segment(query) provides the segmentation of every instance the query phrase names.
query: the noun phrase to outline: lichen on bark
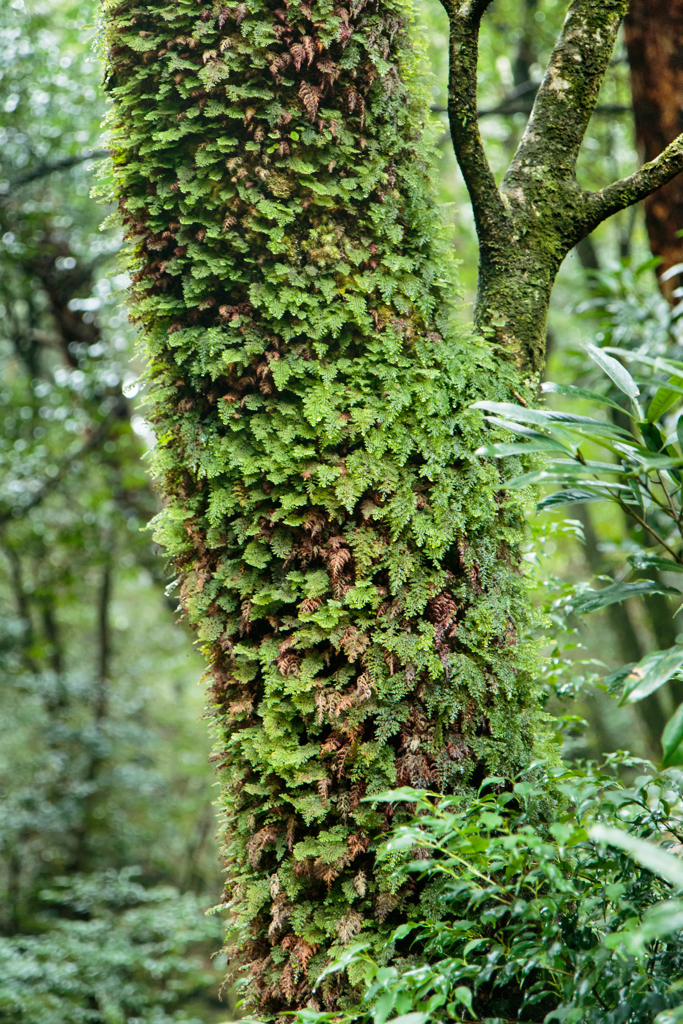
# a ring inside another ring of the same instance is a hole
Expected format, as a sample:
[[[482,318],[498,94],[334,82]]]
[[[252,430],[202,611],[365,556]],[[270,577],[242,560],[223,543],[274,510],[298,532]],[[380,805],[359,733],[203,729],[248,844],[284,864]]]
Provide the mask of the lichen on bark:
[[[315,996],[312,988],[322,966],[356,936],[379,948],[422,895],[394,882],[384,837],[401,804],[378,810],[369,798],[397,784],[466,790],[492,772],[510,778],[530,764],[541,729],[531,607],[521,565],[525,530],[520,502],[503,491],[500,466],[473,454],[489,431],[471,404],[481,398],[511,400],[522,388],[514,368],[456,318],[454,260],[439,223],[423,135],[427,111],[409,8],[403,0],[270,2],[261,0],[223,6],[176,0],[149,5],[127,0],[107,7],[108,84],[114,99],[111,132],[115,186],[131,249],[132,307],[149,365],[151,416],[158,436],[153,469],[166,499],[156,532],[179,571],[181,600],[210,664],[230,909],[233,969],[247,973],[249,998],[267,1016],[301,1005],[343,1006],[360,976],[328,978]]]

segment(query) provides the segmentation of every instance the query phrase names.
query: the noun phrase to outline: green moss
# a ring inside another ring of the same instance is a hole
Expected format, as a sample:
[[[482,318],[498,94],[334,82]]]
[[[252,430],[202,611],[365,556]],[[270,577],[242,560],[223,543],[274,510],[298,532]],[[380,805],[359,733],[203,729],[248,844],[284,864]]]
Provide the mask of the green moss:
[[[114,172],[121,209],[131,243],[133,305],[149,364],[153,421],[159,438],[153,467],[168,502],[156,532],[181,573],[181,599],[210,663],[230,901],[239,935],[232,962],[251,971],[249,994],[265,1015],[308,1003],[315,978],[329,955],[360,933],[377,942],[409,912],[411,892],[394,888],[390,859],[376,860],[391,813],[362,800],[397,783],[452,789],[475,784],[490,772],[511,776],[530,762],[538,729],[536,648],[526,637],[532,614],[520,565],[525,531],[521,506],[501,491],[500,467],[473,454],[486,436],[481,417],[468,407],[479,398],[506,399],[518,385],[515,372],[454,317],[454,262],[438,222],[423,135],[426,105],[419,84],[419,55],[403,0],[335,7],[324,0],[281,8],[258,0],[226,8],[179,0],[154,6],[120,3],[107,10]],[[321,993],[327,1006],[343,1003],[347,990],[335,979]]]

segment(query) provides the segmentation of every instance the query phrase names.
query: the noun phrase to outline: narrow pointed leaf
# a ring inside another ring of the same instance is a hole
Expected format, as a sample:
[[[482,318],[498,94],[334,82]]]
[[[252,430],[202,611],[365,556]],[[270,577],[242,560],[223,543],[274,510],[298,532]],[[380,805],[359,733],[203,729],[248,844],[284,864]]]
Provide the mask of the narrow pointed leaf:
[[[680,671],[683,666],[683,646],[678,644],[665,651],[659,651],[643,659],[633,667],[624,682],[623,696],[620,703],[634,703],[654,692]]]
[[[570,396],[582,397],[598,403],[605,404],[631,417],[629,412],[617,403],[607,397],[595,392],[572,385],[559,384],[552,382],[544,382],[541,386],[542,393],[553,393]]]
[[[613,381],[620,390],[634,400],[639,396],[640,390],[630,374],[620,362],[593,345],[588,344],[584,347],[590,356]]]
[[[683,263],[677,263],[663,272],[660,276],[660,281],[667,281],[674,277],[678,276],[683,270]]]
[[[524,424],[515,422],[494,416],[487,416],[486,419],[490,424],[501,427],[513,433],[536,440],[541,440],[548,439],[551,435],[541,433]],[[560,443],[565,442],[567,454],[572,454],[578,446],[569,433],[561,428],[553,426],[552,428],[553,439]]]
[[[633,567],[640,570],[646,570],[650,569],[658,571],[683,573],[683,566],[672,559],[646,553],[628,556],[628,560]]]
[[[574,610],[580,614],[585,614],[625,600],[632,597],[660,593],[680,593],[676,589],[653,581],[642,580],[630,583],[616,583],[599,590],[590,590],[581,595],[574,604]]]
[[[537,505],[537,511],[543,511],[550,508],[568,504],[599,501],[609,499],[609,495],[575,488],[566,488],[568,489],[558,491],[541,500]]]
[[[647,421],[654,424],[675,402],[679,397],[679,392],[668,388],[662,387],[656,392],[647,412]]]
[[[683,754],[679,749],[683,740],[683,704],[681,704],[667,724],[662,735],[662,739],[663,759],[661,765],[662,769],[668,767],[681,757]]]
[[[649,451],[657,454],[661,451],[665,444],[665,439],[656,425],[645,420],[637,423],[646,447]]]
[[[503,443],[497,443],[481,447],[474,452],[478,456],[506,457],[527,454],[537,454],[552,451],[566,453],[568,449],[551,438],[546,439],[539,439],[525,444]]]
[[[637,863],[667,880],[678,889],[683,888],[683,863],[680,859],[653,843],[639,839],[618,828],[601,824],[596,824],[589,829],[589,834],[592,839],[621,849],[630,855]]]
[[[489,401],[480,401],[473,404],[471,408],[478,409],[518,422],[533,424],[539,426],[548,427],[551,417],[548,410],[531,409],[512,403],[501,403]]]

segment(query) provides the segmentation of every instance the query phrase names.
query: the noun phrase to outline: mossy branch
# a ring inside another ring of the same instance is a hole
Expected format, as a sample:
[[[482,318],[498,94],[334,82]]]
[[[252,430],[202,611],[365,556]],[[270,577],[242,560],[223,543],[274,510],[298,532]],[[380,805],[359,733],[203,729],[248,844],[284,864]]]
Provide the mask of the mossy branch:
[[[601,222],[616,213],[644,199],[665,185],[683,171],[683,133],[667,146],[657,158],[644,164],[634,173],[587,197],[583,209],[583,218],[581,222],[582,237],[589,233]]]
[[[478,125],[477,92],[478,38],[482,16],[492,0],[480,0],[459,4],[450,0],[442,0],[450,21],[450,56],[448,113],[454,149],[470,196],[478,232],[481,237],[500,230],[504,223],[505,208],[486,155]]]
[[[455,153],[470,195],[480,244],[479,281],[474,323],[507,348],[522,370],[536,372],[543,367],[547,311],[555,276],[566,254],[602,220],[651,194],[683,170],[683,139],[673,142],[659,158],[627,178],[593,194],[582,191],[576,177],[577,158],[607,70],[621,21],[628,9],[628,0],[573,0],[549,62],[522,139],[499,188],[493,176],[478,127],[476,86],[480,22],[488,2],[458,4],[455,0],[442,0],[450,19],[449,117]]]
[[[569,181],[575,181],[578,154],[589,123],[597,104],[600,88],[609,64],[621,20],[628,8],[628,0],[573,0],[538,91],[526,129],[503,183],[503,189],[523,185],[528,174],[533,175],[538,164],[542,163],[550,169],[551,175]]]

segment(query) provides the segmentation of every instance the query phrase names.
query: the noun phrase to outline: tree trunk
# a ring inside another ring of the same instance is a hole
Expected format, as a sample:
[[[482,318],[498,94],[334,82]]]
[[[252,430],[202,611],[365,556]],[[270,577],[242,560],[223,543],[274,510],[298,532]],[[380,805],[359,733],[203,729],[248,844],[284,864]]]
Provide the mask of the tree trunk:
[[[625,20],[625,36],[631,75],[636,141],[643,160],[653,160],[683,129],[683,0],[630,0],[629,12]],[[683,230],[683,175],[680,174],[645,200],[645,220],[651,252],[662,259],[658,274],[683,260],[683,238],[678,236]],[[659,284],[663,293],[671,301],[680,277]]]
[[[156,533],[179,567],[182,603],[211,665],[231,905],[238,939],[231,955],[237,970],[249,968],[249,998],[268,1016],[298,1007],[344,1008],[359,977],[328,976],[315,996],[312,988],[322,967],[360,933],[379,955],[394,927],[414,911],[416,891],[395,887],[384,834],[410,805],[364,802],[397,784],[451,790],[480,784],[489,772],[511,779],[530,764],[544,738],[538,703],[538,665],[527,632],[533,617],[522,572],[523,511],[514,493],[505,493],[500,465],[474,454],[490,435],[471,404],[481,399],[529,401],[509,353],[525,368],[540,368],[550,287],[564,253],[603,218],[640,198],[683,164],[683,143],[656,165],[595,195],[581,192],[573,174],[577,150],[595,101],[626,0],[574,2],[565,40],[536,99],[534,131],[525,133],[501,194],[465,132],[476,126],[476,48],[466,53],[487,0],[468,0],[448,12],[468,25],[460,50],[452,38],[451,131],[473,200],[484,259],[477,320],[508,344],[507,354],[455,322],[453,257],[440,229],[422,137],[426,109],[407,8],[401,0],[361,0],[348,7],[304,0],[284,7],[260,0],[215,9],[176,1],[157,8],[126,2],[108,7],[109,85],[115,100],[112,147],[116,188],[132,249],[133,311],[144,333],[158,442],[155,467],[167,500]],[[470,78],[459,87],[457,55]]]
[[[520,568],[524,530],[521,506],[501,490],[500,466],[471,454],[488,436],[471,404],[481,398],[511,399],[522,387],[513,368],[453,319],[453,259],[440,230],[421,137],[426,107],[414,88],[415,58],[404,7],[386,0],[321,11],[242,5],[220,11],[171,4],[171,16],[124,3],[110,18],[110,85],[117,101],[114,163],[123,216],[134,245],[135,313],[145,332],[158,438],[156,469],[168,499],[158,531],[182,575],[182,600],[211,664],[223,794],[229,899],[241,936],[232,953],[236,965],[251,970],[250,995],[266,1014],[315,1003],[311,985],[324,964],[360,932],[378,949],[411,908],[411,892],[395,888],[383,851],[386,831],[404,804],[376,807],[362,800],[399,784],[450,790],[479,783],[491,772],[511,778],[530,763],[540,737],[535,656],[526,635],[532,614]],[[347,983],[328,978],[321,992],[325,1007],[343,1005]]]

